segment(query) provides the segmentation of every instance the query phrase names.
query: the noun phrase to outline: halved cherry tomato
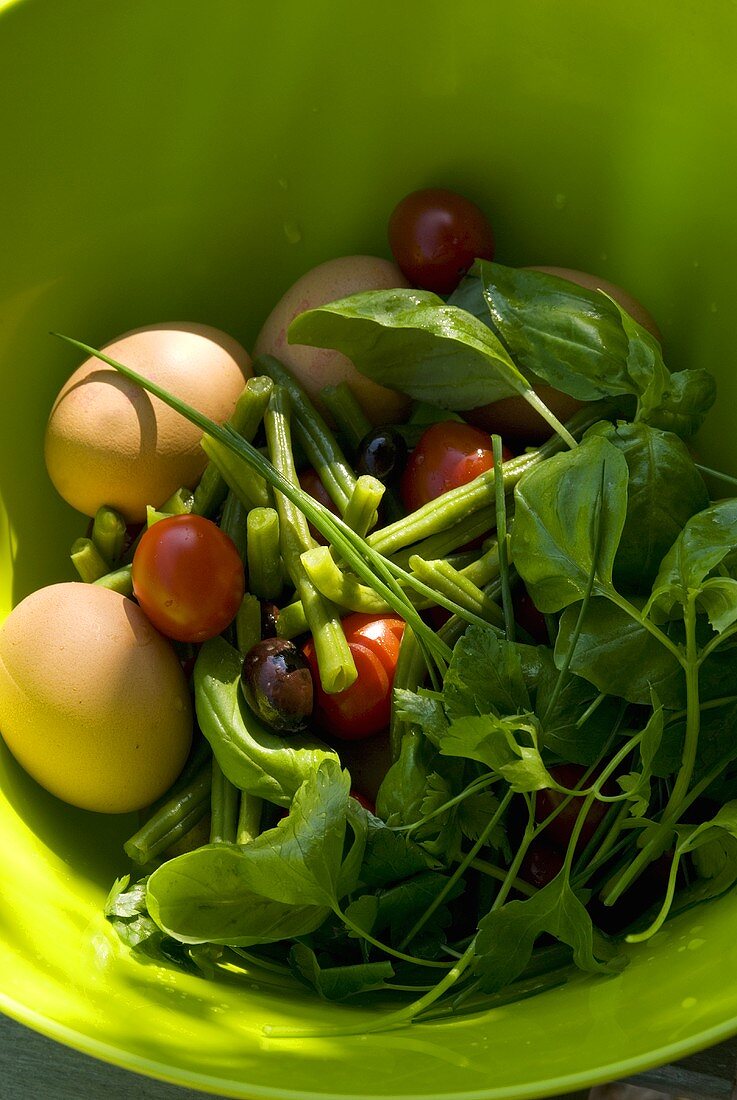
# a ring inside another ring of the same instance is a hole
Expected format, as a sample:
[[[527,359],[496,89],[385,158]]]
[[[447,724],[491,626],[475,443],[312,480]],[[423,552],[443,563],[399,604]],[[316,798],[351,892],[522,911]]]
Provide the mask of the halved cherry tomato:
[[[328,509],[335,515],[339,514],[336,507],[316,470],[310,466],[300,472],[298,476],[300,485],[303,490]],[[326,545],[326,539],[309,523],[311,535],[319,544]]]
[[[215,523],[197,515],[177,515],[158,521],[144,533],[134,555],[132,573],[134,593],[145,614],[161,633],[179,641],[200,642],[220,634],[232,621],[242,601],[245,586],[243,565],[234,543]]]
[[[432,188],[415,191],[400,201],[390,216],[388,231],[390,248],[399,267],[413,285],[442,294],[451,294],[476,258],[494,259],[494,235],[490,224],[478,206],[461,195],[449,190]]]
[[[314,644],[310,639],[304,647],[304,654],[310,666],[315,687],[315,708],[313,714],[315,722],[324,733],[340,740],[357,740],[376,734],[389,724],[393,683],[401,639],[405,625],[402,620],[386,616],[375,616],[355,613],[343,619],[343,627],[358,673],[356,681],[344,691],[334,694],[327,694],[321,686]]]
[[[494,466],[490,435],[463,422],[450,420],[430,425],[423,434],[409,458],[402,477],[400,491],[403,504],[408,511],[413,511],[450,490],[469,482]],[[503,460],[507,461],[513,457],[508,448],[503,448]]]

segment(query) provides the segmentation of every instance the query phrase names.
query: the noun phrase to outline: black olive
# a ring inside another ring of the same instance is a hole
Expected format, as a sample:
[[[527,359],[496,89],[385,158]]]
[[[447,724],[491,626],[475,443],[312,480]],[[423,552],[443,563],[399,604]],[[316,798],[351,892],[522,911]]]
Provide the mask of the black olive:
[[[284,639],[267,638],[254,645],[245,656],[241,674],[241,685],[246,701],[256,715],[278,732],[289,733],[300,732],[307,724],[313,711],[313,682],[307,662],[294,644]]]
[[[359,473],[371,475],[380,481],[389,483],[398,479],[402,473],[407,457],[407,446],[402,434],[390,427],[381,427],[372,430],[363,438],[358,448],[356,458],[356,468]]]
[[[277,621],[279,614],[279,608],[272,601],[260,600],[261,620],[261,639],[273,638],[277,636]]]

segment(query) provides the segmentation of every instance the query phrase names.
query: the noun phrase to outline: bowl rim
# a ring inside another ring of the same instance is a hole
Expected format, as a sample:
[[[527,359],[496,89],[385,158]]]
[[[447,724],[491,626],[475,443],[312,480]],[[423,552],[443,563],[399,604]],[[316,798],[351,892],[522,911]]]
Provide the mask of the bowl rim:
[[[335,1092],[273,1088],[173,1067],[166,1063],[147,1058],[69,1027],[0,992],[0,1012],[30,1029],[71,1049],[133,1073],[208,1094],[242,1100],[530,1100],[550,1097],[623,1079],[696,1053],[737,1034],[737,1016],[730,1017],[720,1024],[648,1053],[609,1062],[593,1071],[583,1071],[523,1084],[443,1093],[353,1094],[348,1098],[339,1098]]]

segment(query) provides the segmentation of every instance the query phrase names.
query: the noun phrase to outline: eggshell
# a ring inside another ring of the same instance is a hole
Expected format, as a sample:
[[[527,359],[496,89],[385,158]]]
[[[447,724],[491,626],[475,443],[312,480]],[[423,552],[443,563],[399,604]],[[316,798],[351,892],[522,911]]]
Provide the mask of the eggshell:
[[[141,809],[163,795],[180,773],[191,745],[192,707],[186,681],[173,647],[156,631],[135,602],[100,586],[66,582],[43,588],[21,601],[0,629],[0,731],[15,758],[49,792],[78,807],[101,812],[118,813]]]
[[[91,517],[103,503],[118,509],[130,523],[144,521],[147,504],[160,505],[180,486],[195,486],[208,460],[199,445],[202,433],[179,414],[97,359],[89,358],[72,374],[55,401],[46,430],[45,455],[48,472],[60,495],[75,508]],[[252,375],[250,355],[231,337],[213,327],[191,323],[167,323],[136,329],[106,344],[104,352],[164,387],[216,421],[224,422],[231,414],[247,378]]]
[[[500,434],[506,441],[523,445],[541,443],[552,435],[551,426],[521,397],[510,397],[473,410],[466,415],[470,422],[486,430]],[[551,266],[531,266],[529,270],[540,271],[569,281],[590,289],[601,289],[613,298],[660,342],[662,338],[657,324],[649,312],[624,289],[595,275],[571,269]],[[537,386],[537,393],[561,422],[565,422],[582,407],[582,402],[550,386]]]
[[[370,420],[375,424],[399,422],[404,418],[409,406],[409,399],[404,395],[380,386],[361,374],[350,360],[338,351],[287,343],[287,330],[294,317],[307,310],[364,291],[409,287],[409,283],[394,263],[377,257],[359,255],[342,257],[325,262],[309,271],[290,287],[273,309],[258,335],[254,350],[255,355],[269,354],[283,362],[296,377],[323,414],[330,418],[319,397],[320,389],[347,381]]]

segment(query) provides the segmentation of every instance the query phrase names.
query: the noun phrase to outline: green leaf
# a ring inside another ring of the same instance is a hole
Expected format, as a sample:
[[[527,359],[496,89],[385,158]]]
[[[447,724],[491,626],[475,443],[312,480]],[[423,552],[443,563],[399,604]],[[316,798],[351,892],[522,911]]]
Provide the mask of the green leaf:
[[[158,925],[171,936],[186,943],[211,942],[246,946],[302,935],[317,928],[337,902],[337,893],[343,853],[350,779],[335,761],[327,761],[297,790],[289,816],[245,846],[218,844],[205,846],[171,860],[157,869],[148,880],[147,902],[150,913]]]
[[[530,710],[530,701],[522,672],[521,661],[517,647],[492,630],[472,625],[455,645],[452,659],[444,680],[443,691],[443,703],[449,719],[475,714],[482,715],[492,711],[503,715],[514,714]],[[443,732],[439,727],[436,734],[440,738]]]
[[[337,761],[337,755],[319,740],[302,735],[292,736],[287,740],[277,735],[258,720],[244,700],[240,688],[242,656],[220,636],[204,643],[199,653],[194,672],[196,710],[199,723],[225,776],[242,790],[283,806],[288,806],[301,784],[316,771],[323,760]]]
[[[404,834],[395,832],[376,816],[360,808],[366,817],[367,831],[364,857],[360,872],[361,882],[367,887],[381,886],[402,880],[436,865],[434,860],[417,844]]]
[[[447,305],[432,292],[412,290],[389,290],[360,293],[302,313],[293,320],[288,331],[289,342],[339,350],[349,357],[360,371],[378,383],[401,391],[420,401],[450,409],[468,409],[517,392],[517,386],[510,385],[508,376],[518,374],[507,353],[490,329],[462,310]]]
[[[570,665],[570,670],[591,682],[601,692],[639,704],[650,705],[652,688],[665,707],[678,710],[685,705],[685,686],[681,667],[675,656],[628,614],[601,596],[591,600],[584,616],[580,635]],[[555,650],[556,665],[561,666],[567,653],[578,619],[580,605],[572,605],[561,616]]]
[[[547,933],[573,949],[573,961],[582,971],[611,974],[621,971],[627,961],[606,941],[595,930],[587,910],[571,889],[565,874],[561,873],[533,897],[522,901],[510,901],[481,920],[476,944],[477,952],[474,964],[483,992],[494,993],[504,988],[523,972],[530,960],[535,943],[540,936]]]
[[[712,505],[690,518],[664,558],[654,583],[648,607],[661,616],[668,617],[676,605],[685,606],[689,598],[700,594],[709,575],[737,546],[737,500],[731,499]],[[728,596],[729,588],[721,588],[716,595],[707,595],[704,609],[715,614],[716,621],[731,623],[732,599]]]
[[[418,726],[432,743],[436,746],[447,729],[447,721],[441,700],[436,696],[422,690],[414,692],[403,689],[395,689],[394,694],[395,715],[405,723]]]
[[[536,606],[545,613],[558,611],[583,598],[595,567],[594,593],[611,591],[613,565],[626,516],[627,502],[627,464],[623,455],[607,441],[593,436],[573,451],[554,456],[522,477],[515,490],[515,513],[511,535],[512,558]],[[599,533],[597,554],[597,528]]]
[[[374,962],[340,966],[325,967],[321,966],[314,951],[305,944],[296,944],[290,949],[289,960],[296,973],[318,992],[325,1000],[340,1001],[360,993],[381,989],[394,975],[393,966],[388,962]]]
[[[447,885],[448,880],[447,876],[432,872],[425,872],[388,889],[380,890],[376,896],[377,905],[372,927],[374,935],[380,936],[388,930],[390,943],[399,942],[415,922],[430,906]],[[432,922],[446,928],[450,918],[446,905],[440,905],[433,915]],[[447,901],[451,901],[463,892],[463,883],[459,880],[447,894]]]
[[[585,438],[593,434],[606,439],[624,455],[628,469],[627,514],[614,564],[614,584],[620,588],[648,593],[663,558],[689,518],[708,506],[708,491],[683,441],[670,432],[661,431],[642,422],[634,424],[623,422],[613,425],[603,422],[590,431]]]
[[[532,713],[502,717],[492,714],[459,718],[452,722],[446,735],[441,742],[440,750],[443,755],[460,757],[478,761],[506,780],[515,792],[533,791],[556,786],[543,763],[538,747],[539,723]]]
[[[713,628],[717,633],[721,634],[737,620],[737,580],[732,578],[712,577],[703,583],[699,596],[698,603],[700,607],[706,614]]]
[[[672,432],[687,440],[699,430],[707,413],[715,402],[717,394],[714,376],[702,369],[676,372],[670,375],[664,388],[659,407],[643,409],[640,415],[655,427]]]

